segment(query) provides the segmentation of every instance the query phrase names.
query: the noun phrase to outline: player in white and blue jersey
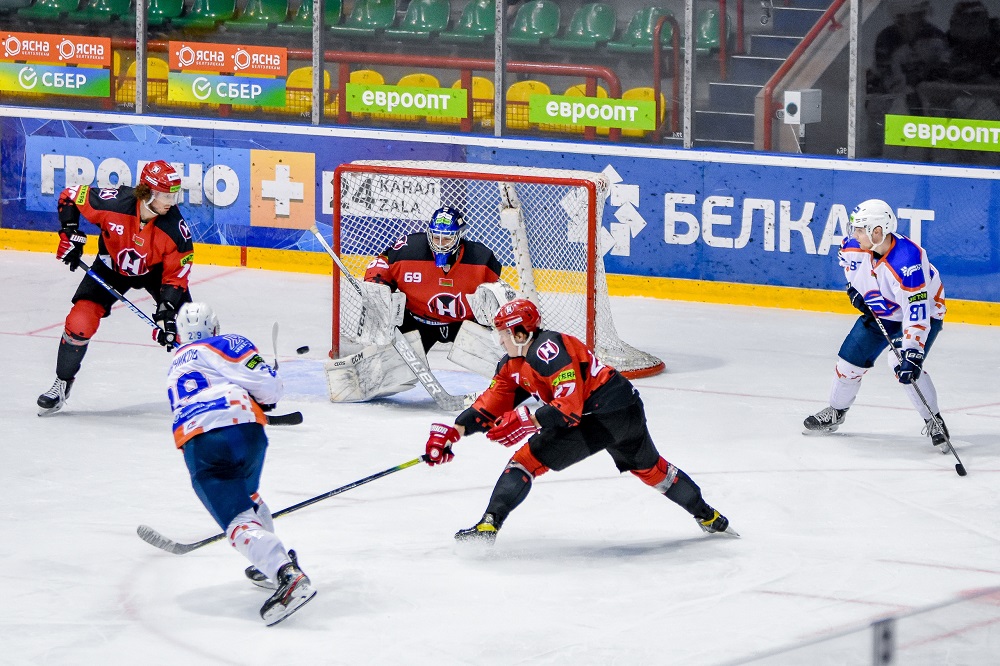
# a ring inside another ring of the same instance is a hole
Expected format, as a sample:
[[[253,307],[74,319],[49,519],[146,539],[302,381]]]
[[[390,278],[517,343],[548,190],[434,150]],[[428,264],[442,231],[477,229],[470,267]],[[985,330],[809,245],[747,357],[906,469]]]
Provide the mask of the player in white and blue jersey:
[[[173,429],[176,446],[182,450],[196,495],[227,535],[231,545],[252,563],[245,573],[256,585],[276,590],[259,611],[267,625],[277,624],[316,595],[311,582],[298,566],[294,551],[287,551],[274,532],[270,510],[257,493],[268,441],[263,427],[266,422],[263,406],[272,406],[283,396],[283,382],[250,340],[237,334],[219,335],[219,322],[212,308],[202,303],[187,303],[177,313],[178,346],[168,373],[168,394],[173,414]]]
[[[840,347],[830,397],[830,406],[804,420],[807,433],[835,431],[845,420],[847,411],[855,401],[862,379],[888,344],[873,317],[878,317],[901,354],[902,363],[891,353],[887,359],[914,406],[925,420],[925,431],[943,454],[949,451],[946,441],[947,429],[940,416],[936,391],[929,374],[923,370],[923,363],[941,329],[946,310],[944,289],[939,272],[930,262],[924,249],[908,238],[896,232],[897,220],[892,208],[883,200],[873,199],[860,203],[850,216],[852,236],[844,239],[839,255],[847,280],[847,291],[853,305],[862,313]],[[926,407],[913,386],[917,386],[927,402]]]

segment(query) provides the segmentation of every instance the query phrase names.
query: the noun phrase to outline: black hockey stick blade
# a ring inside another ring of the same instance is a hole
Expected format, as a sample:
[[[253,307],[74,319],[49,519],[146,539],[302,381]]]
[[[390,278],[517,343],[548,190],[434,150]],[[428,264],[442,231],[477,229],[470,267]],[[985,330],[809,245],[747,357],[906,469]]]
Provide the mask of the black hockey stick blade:
[[[137,534],[142,540],[159,549],[175,554],[182,555],[208,544],[220,540],[225,537],[225,533],[220,533],[200,541],[188,544],[184,544],[176,542],[162,535],[154,529],[145,525],[140,525],[137,529]]]
[[[268,425],[283,426],[292,426],[301,424],[303,421],[303,416],[301,412],[296,411],[287,414],[275,415],[268,414],[266,415]]]

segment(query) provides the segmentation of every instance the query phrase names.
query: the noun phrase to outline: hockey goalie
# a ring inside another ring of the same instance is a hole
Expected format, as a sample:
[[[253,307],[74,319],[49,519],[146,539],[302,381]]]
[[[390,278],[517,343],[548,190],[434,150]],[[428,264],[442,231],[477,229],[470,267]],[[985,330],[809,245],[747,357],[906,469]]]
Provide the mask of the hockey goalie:
[[[412,362],[406,363],[400,353],[412,353],[419,358],[418,364],[427,369],[426,354],[437,343],[452,343],[449,360],[486,377],[492,377],[503,353],[488,327],[500,306],[516,297],[514,290],[500,279],[501,266],[491,250],[480,242],[465,239],[466,224],[463,214],[453,206],[444,206],[434,212],[425,232],[412,233],[401,237],[372,260],[367,268],[363,282],[356,283],[361,293],[361,307],[352,309],[345,328],[353,333],[354,341],[365,346],[359,353],[328,362],[327,373],[331,399],[335,402],[358,402],[391,395],[413,387],[417,381]],[[397,327],[404,340],[397,339]]]

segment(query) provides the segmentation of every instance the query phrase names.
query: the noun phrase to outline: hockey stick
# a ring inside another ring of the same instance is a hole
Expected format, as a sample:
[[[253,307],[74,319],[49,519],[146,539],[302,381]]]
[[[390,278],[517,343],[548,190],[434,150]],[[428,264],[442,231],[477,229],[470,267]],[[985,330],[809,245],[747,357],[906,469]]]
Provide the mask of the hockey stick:
[[[153,320],[136,306],[132,302],[93,271],[91,267],[81,260],[79,260],[78,265],[85,269],[87,275],[93,279],[140,318],[153,328],[162,330]]]
[[[271,518],[277,518],[323,500],[350,490],[378,479],[426,461],[425,455],[419,457],[314,497],[288,507],[273,514]],[[225,538],[227,533],[223,532],[196,542],[185,544],[176,542],[162,535],[151,527],[140,525],[137,529],[137,533],[140,538],[151,545],[171,553],[181,555]]]
[[[949,436],[942,423],[933,412],[930,408],[928,402],[914,380],[911,385],[929,414],[936,427],[940,429],[950,450],[957,462],[955,466],[956,471],[959,476],[967,476],[967,471],[952,443]],[[869,305],[865,302],[865,308],[872,317],[895,355],[899,364],[902,365],[903,361],[901,353],[894,343],[880,319],[874,313]]]
[[[291,413],[276,415],[265,414],[267,421],[267,425],[284,426],[300,425],[303,421],[303,414],[299,411],[291,412]]]
[[[441,408],[448,411],[461,411],[473,402],[476,394],[458,396],[448,393],[440,383],[426,364],[418,355],[397,327],[393,326],[393,346],[422,385]],[[309,229],[315,236],[361,299],[363,308],[361,320],[363,326],[365,314],[364,294],[357,280],[349,271],[320,233],[315,224]]]

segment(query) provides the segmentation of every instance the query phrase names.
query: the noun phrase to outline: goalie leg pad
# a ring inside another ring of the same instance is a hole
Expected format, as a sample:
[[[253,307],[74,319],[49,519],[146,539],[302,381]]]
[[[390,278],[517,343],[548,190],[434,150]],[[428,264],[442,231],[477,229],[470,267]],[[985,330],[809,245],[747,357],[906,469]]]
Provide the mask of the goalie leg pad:
[[[226,532],[231,545],[244,556],[260,571],[269,579],[274,580],[280,567],[290,561],[287,553],[282,543],[278,537],[264,528],[259,520],[255,510],[251,509],[240,514],[227,526]]]
[[[498,364],[504,353],[494,338],[490,329],[471,321],[464,321],[454,341],[453,346],[448,355],[448,359],[469,370],[491,380],[496,373]]]
[[[392,346],[371,346],[352,356],[326,362],[326,372],[331,402],[361,402],[394,394],[412,388],[416,383],[416,378]]]

